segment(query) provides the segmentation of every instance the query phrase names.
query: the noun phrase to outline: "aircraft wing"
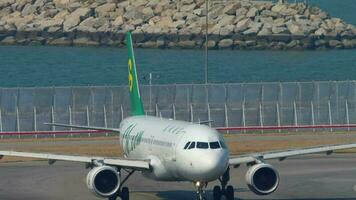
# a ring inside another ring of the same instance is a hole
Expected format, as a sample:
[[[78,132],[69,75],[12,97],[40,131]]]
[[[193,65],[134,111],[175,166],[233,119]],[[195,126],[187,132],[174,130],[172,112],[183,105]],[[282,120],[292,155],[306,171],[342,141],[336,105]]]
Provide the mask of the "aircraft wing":
[[[281,161],[289,157],[303,155],[319,153],[323,153],[324,152],[329,155],[330,154],[334,152],[332,151],[347,149],[356,148],[356,143],[351,144],[334,145],[326,146],[322,146],[309,148],[297,149],[293,149],[289,150],[272,152],[268,152],[252,154],[244,155],[233,157],[230,158],[229,163],[230,166],[238,167],[241,164],[251,164],[255,163],[262,162],[265,160],[274,159],[278,159]]]
[[[64,127],[80,129],[94,130],[105,131],[111,132],[115,132],[119,133],[120,131],[119,129],[113,128],[96,127],[92,126],[88,126],[72,125],[65,124],[53,123],[44,123],[45,125],[54,126]]]
[[[147,160],[136,160],[120,158],[117,159],[113,158],[90,157],[86,156],[61,155],[59,154],[35,153],[23,152],[9,151],[0,151],[0,158],[1,158],[5,156],[22,157],[31,158],[44,159],[49,161],[49,164],[52,164],[57,161],[65,161],[78,162],[87,164],[87,166],[95,166],[106,165],[124,168],[129,169],[133,169],[142,171],[143,170],[149,170],[150,168],[149,161]]]

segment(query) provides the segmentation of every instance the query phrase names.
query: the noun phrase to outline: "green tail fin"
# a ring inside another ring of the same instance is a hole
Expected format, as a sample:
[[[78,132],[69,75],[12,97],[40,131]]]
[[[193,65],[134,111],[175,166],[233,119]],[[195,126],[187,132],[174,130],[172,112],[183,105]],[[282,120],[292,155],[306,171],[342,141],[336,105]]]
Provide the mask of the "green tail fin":
[[[126,46],[127,44],[129,58],[128,59],[128,81],[129,85],[130,97],[131,115],[145,115],[141,98],[138,81],[137,75],[136,66],[133,48],[131,33],[129,32],[127,33],[126,34]]]

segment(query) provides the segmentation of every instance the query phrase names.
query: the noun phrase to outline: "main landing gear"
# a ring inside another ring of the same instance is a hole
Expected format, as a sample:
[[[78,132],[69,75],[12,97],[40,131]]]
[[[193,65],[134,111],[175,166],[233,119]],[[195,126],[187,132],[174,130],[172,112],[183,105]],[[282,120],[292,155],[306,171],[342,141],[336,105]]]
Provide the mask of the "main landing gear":
[[[224,196],[226,197],[226,200],[234,200],[234,190],[233,186],[229,185],[227,185],[230,179],[230,176],[229,169],[230,171],[229,167],[225,173],[224,173],[222,177],[219,178],[220,184],[221,182],[221,187],[219,186],[215,186],[213,189],[213,200],[221,200],[221,197]]]
[[[121,189],[121,187],[129,178],[135,171],[136,170],[130,170],[132,171],[124,170],[128,173],[127,175],[122,181],[120,184],[120,186],[117,192],[117,193],[107,199],[110,200],[117,200],[118,197],[122,199],[120,200],[127,200],[131,199],[128,197],[130,196],[129,193],[129,188],[127,187],[122,187]],[[118,171],[120,171],[119,168]]]

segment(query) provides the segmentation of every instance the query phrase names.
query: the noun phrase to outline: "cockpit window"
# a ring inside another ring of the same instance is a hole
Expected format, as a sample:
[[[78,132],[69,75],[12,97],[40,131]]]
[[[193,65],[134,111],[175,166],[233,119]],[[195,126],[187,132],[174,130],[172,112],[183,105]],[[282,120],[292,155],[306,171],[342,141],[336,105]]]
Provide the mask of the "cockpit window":
[[[221,140],[219,141],[221,146],[223,149],[227,149],[227,147],[223,140]]]
[[[219,149],[220,147],[220,146],[219,142],[215,141],[217,142],[210,142],[210,148],[213,149]]]
[[[191,142],[191,143],[188,149],[194,149],[195,147],[195,142]]]
[[[200,149],[208,149],[209,148],[209,144],[205,142],[197,142],[197,148]]]
[[[191,142],[189,142],[185,145],[184,149],[187,149]]]

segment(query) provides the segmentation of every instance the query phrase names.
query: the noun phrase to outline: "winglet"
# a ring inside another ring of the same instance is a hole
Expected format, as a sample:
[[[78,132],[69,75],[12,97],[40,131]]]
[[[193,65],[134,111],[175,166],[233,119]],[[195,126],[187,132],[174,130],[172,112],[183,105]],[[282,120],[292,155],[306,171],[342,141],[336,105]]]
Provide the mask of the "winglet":
[[[126,46],[127,44],[129,58],[128,59],[128,81],[129,85],[130,97],[131,115],[145,115],[141,98],[138,80],[137,76],[136,65],[133,48],[132,38],[130,32],[126,32]]]

